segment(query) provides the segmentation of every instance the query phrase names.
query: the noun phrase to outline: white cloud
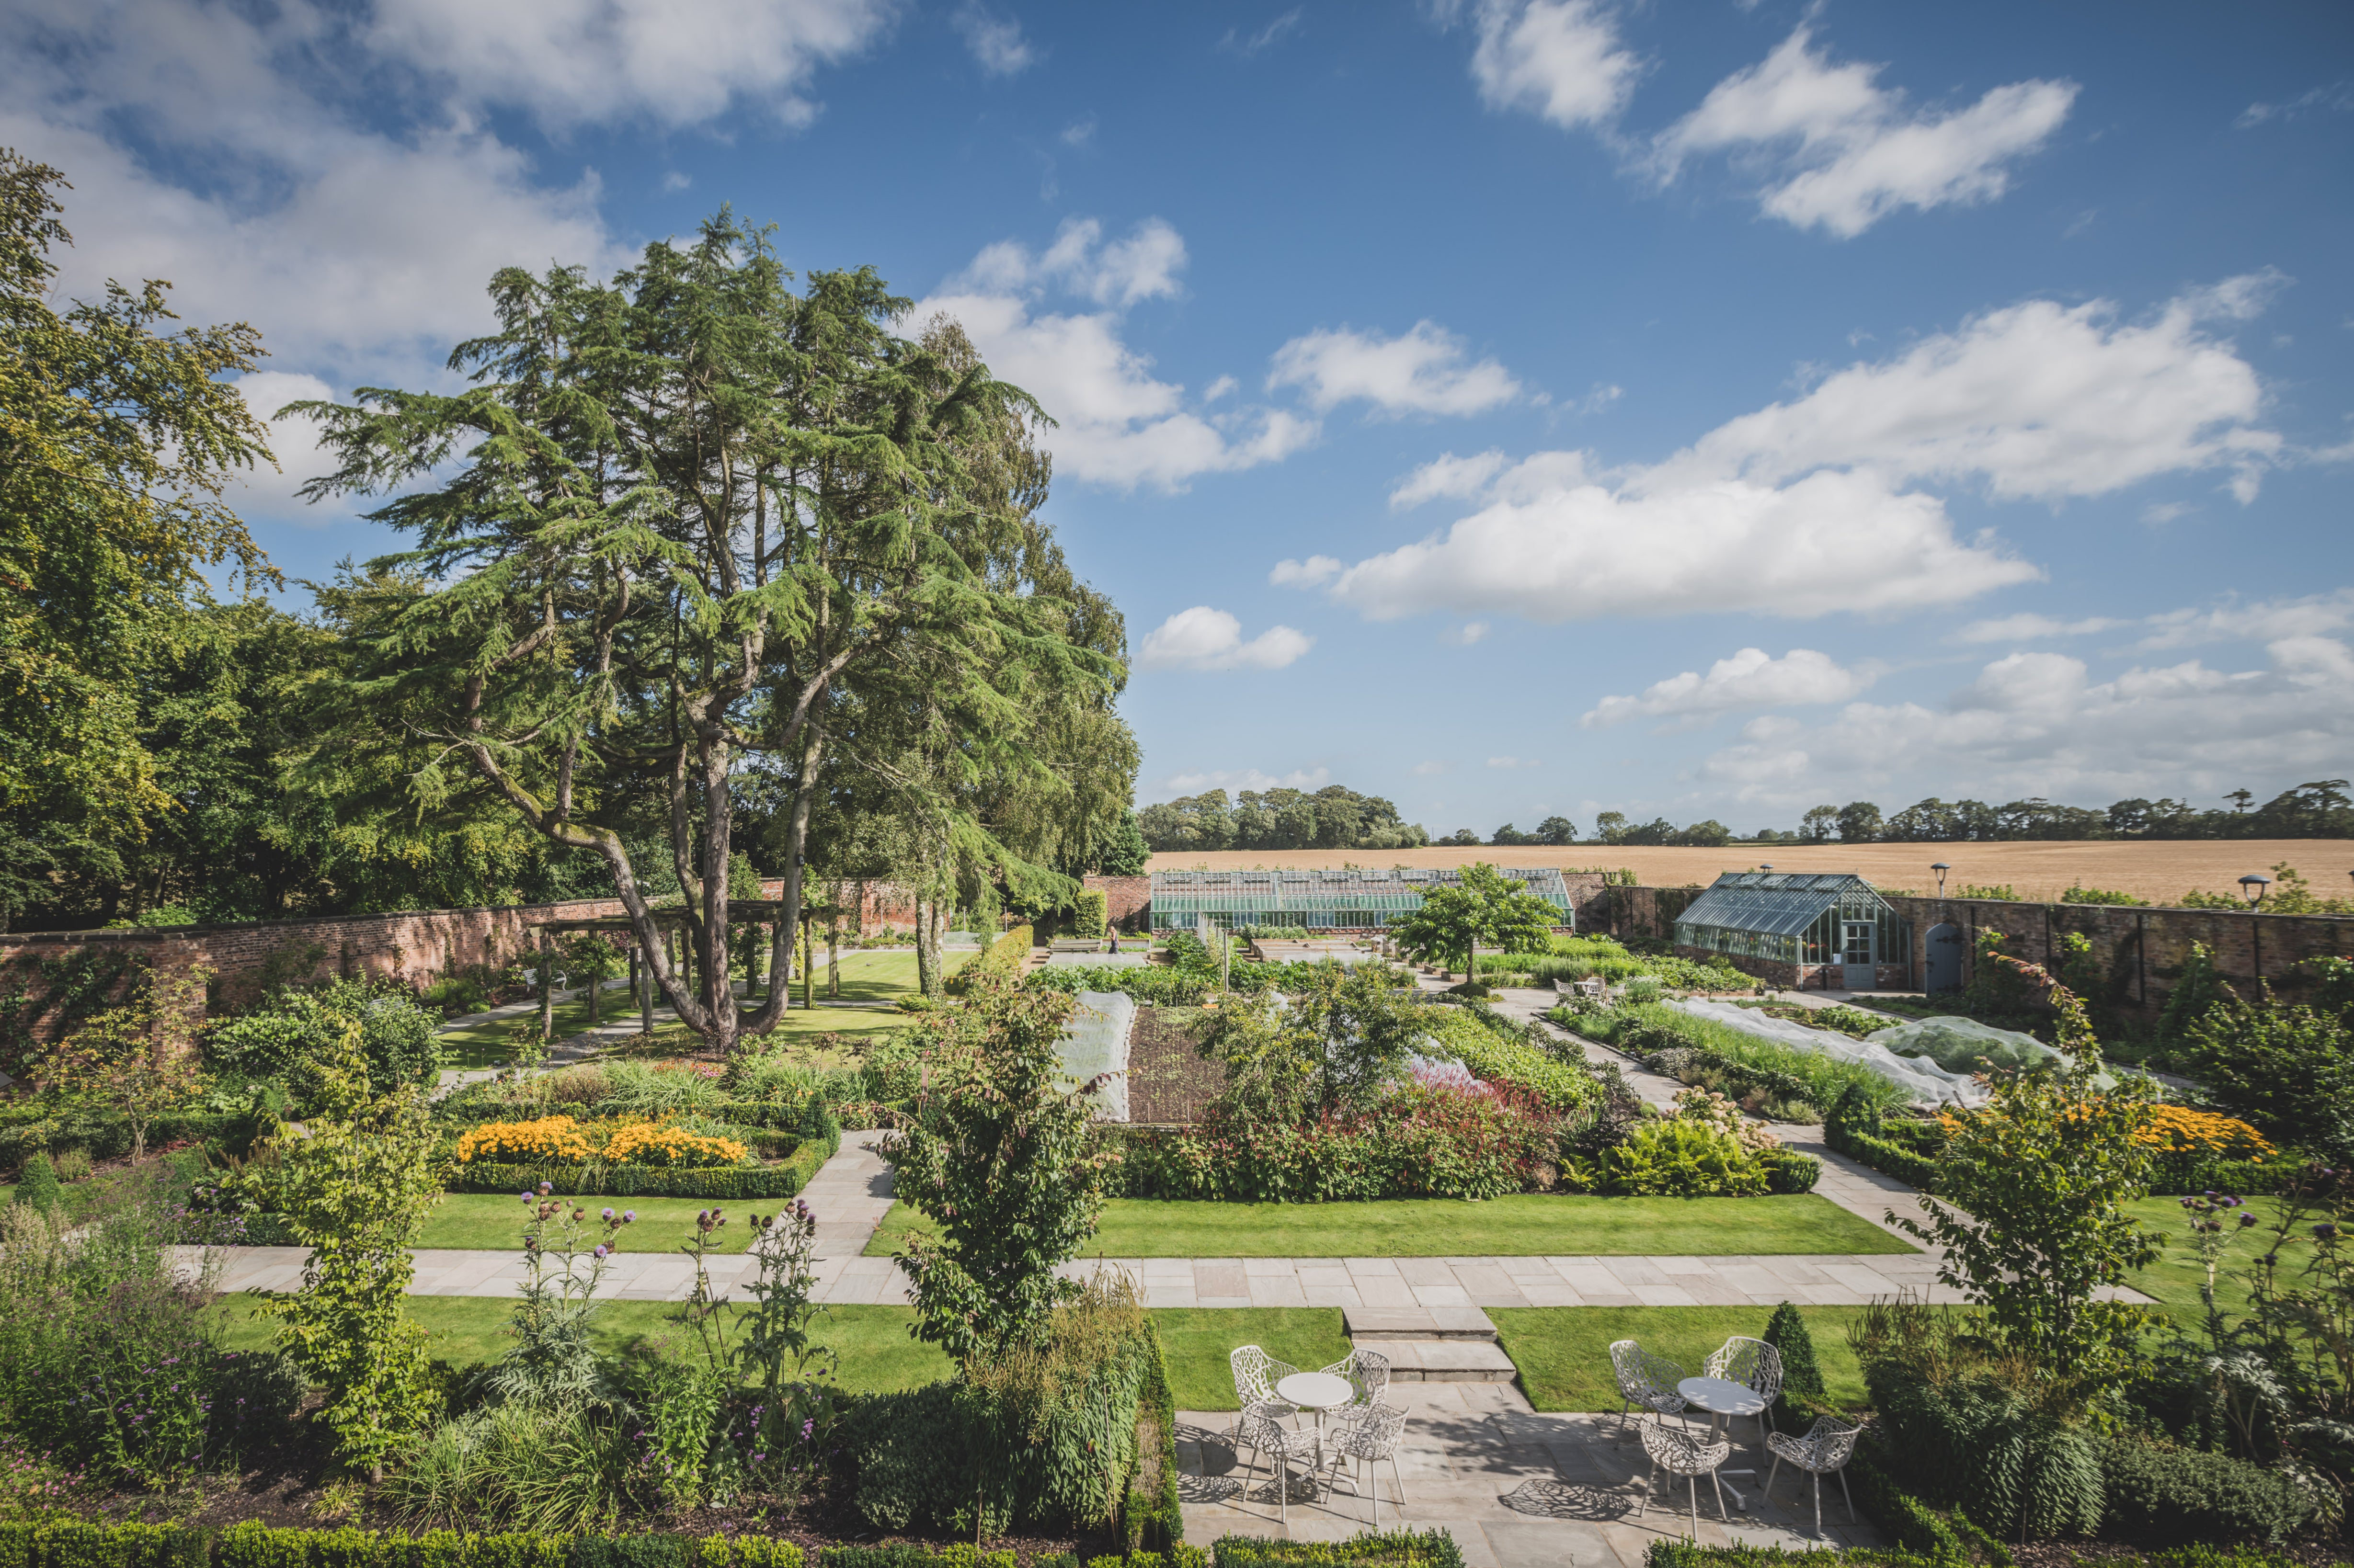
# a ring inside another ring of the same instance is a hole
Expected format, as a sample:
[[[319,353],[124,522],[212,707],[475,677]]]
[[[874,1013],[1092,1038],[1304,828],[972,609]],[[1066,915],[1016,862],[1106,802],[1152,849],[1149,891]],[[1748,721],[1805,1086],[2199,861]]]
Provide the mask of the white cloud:
[[[2354,626],[2354,587],[2298,598],[2264,600],[2244,605],[2232,600],[2208,609],[2189,609],[2153,615],[2146,622],[2153,629],[2138,646],[2151,650],[2219,641],[2243,641],[2270,643],[2331,633]]]
[[[1446,640],[1458,645],[1467,647],[1476,645],[1486,638],[1491,629],[1490,623],[1483,620],[1472,620],[1465,623],[1448,635]]]
[[[1287,626],[1278,625],[1245,642],[1239,620],[1229,612],[1198,605],[1174,614],[1143,638],[1139,649],[1137,665],[1143,670],[1180,669],[1200,671],[1278,670],[1295,662],[1311,648],[1314,639]]]
[[[319,448],[317,424],[301,417],[275,418],[290,402],[340,400],[335,390],[317,376],[280,371],[260,371],[242,376],[235,384],[252,413],[265,424],[278,471],[264,468],[248,472],[231,485],[226,498],[246,517],[266,516],[315,527],[343,519],[346,513],[331,503],[312,508],[293,495],[304,482],[332,471],[337,464]]]
[[[377,0],[363,35],[376,50],[405,62],[468,102],[518,106],[557,126],[639,117],[678,127],[714,119],[739,100],[759,104],[789,124],[805,123],[817,111],[805,92],[817,68],[855,56],[879,38],[899,8],[892,0],[759,0],[732,6],[680,5],[666,0],[538,0],[527,5],[482,3],[478,0]]]
[[[1522,758],[1509,756],[1489,757],[1485,761],[1488,768],[1497,770],[1512,770],[1540,768],[1543,765],[1541,760]]]
[[[1273,18],[1258,29],[1247,33],[1239,28],[1230,27],[1220,42],[1221,48],[1246,58],[1255,57],[1299,30],[1302,24],[1304,12],[1301,7],[1295,6]]]
[[[2341,81],[2309,90],[2295,99],[2279,103],[2253,102],[2234,122],[2238,129],[2250,129],[2272,121],[2300,118],[2312,112],[2340,112],[2354,110],[2354,92],[2347,82]]]
[[[1880,66],[1833,63],[1809,48],[1810,31],[1802,26],[1762,62],[1719,81],[1699,107],[1654,140],[1652,162],[1663,179],[1672,180],[1689,157],[1723,151],[1766,172],[1759,200],[1766,213],[1800,228],[1819,226],[1841,238],[1852,237],[1899,207],[1927,208],[1991,200],[2008,189],[2009,163],[2041,147],[2066,118],[2079,89],[2073,81],[2028,80],[1991,89],[1974,104],[1938,115],[1910,111],[1901,92],[1876,85]]]
[[[1434,777],[1447,772],[1451,765],[1441,759],[1426,759],[1416,764],[1409,770],[1414,777]]]
[[[2094,617],[2067,621],[2036,613],[2019,613],[2005,617],[1978,620],[1964,626],[1956,635],[1958,641],[1968,643],[2011,642],[2095,634],[2132,623],[2106,617]]]
[[[2337,639],[2307,634],[2272,641],[2265,668],[2226,672],[2193,661],[2164,668],[2134,667],[2108,681],[2094,682],[2082,661],[2046,652],[2016,653],[1993,662],[1941,705],[1851,704],[1834,719],[1812,728],[1773,715],[1744,726],[1742,740],[1708,758],[1702,775],[1747,800],[1801,805],[1837,790],[1846,799],[1919,779],[1940,796],[1999,800],[2028,795],[2095,800],[2132,795],[2212,796],[2243,781],[2253,758],[2267,776],[2302,778],[2338,765],[2354,741],[2354,652]]]
[[[1475,17],[1478,37],[1470,70],[1484,100],[1494,107],[1524,109],[1564,129],[1610,124],[1623,110],[1643,69],[1642,61],[1621,46],[1613,14],[1585,0],[1479,0]]]
[[[995,292],[1037,291],[1051,285],[1100,305],[1124,309],[1146,299],[1175,296],[1181,289],[1177,277],[1188,261],[1182,238],[1172,226],[1156,217],[1141,220],[1126,238],[1104,245],[1102,225],[1097,219],[1071,217],[1060,224],[1054,243],[1043,252],[1034,252],[1018,241],[1005,240],[988,246],[950,286]]]
[[[1740,709],[1830,704],[1852,699],[1875,680],[1876,671],[1843,667],[1829,656],[1814,650],[1794,649],[1778,660],[1752,646],[1714,662],[1706,673],[1685,672],[1654,683],[1636,696],[1606,696],[1580,718],[1583,727],[1603,727],[1643,716],[1702,720]]]
[[[1065,145],[1076,148],[1083,148],[1092,143],[1098,129],[1097,116],[1090,114],[1081,120],[1072,122],[1058,133],[1058,138]]]
[[[1320,789],[1331,781],[1330,768],[1319,768],[1312,769],[1296,769],[1278,776],[1255,768],[1236,770],[1204,770],[1172,775],[1162,785],[1166,793],[1172,796],[1194,794],[1212,789],[1262,791],[1278,788],[1310,790]]]
[[[1492,451],[1464,459],[1448,453],[1414,471],[1391,494],[1394,508],[1452,495],[1481,503],[1446,532],[1357,563],[1334,579],[1332,593],[1377,620],[1437,609],[1473,615],[1500,609],[1549,621],[1592,616],[1752,609],[1802,618],[1842,609],[1871,613],[1953,603],[2041,575],[1986,535],[1957,539],[1941,498],[1908,485],[1926,482],[1977,483],[1999,499],[2059,499],[2107,493],[2164,473],[2224,468],[2234,494],[2252,500],[2264,467],[2283,458],[2281,437],[2258,424],[2264,391],[2253,367],[2202,323],[2253,308],[2279,280],[2259,275],[2179,296],[2145,322],[2124,323],[2105,301],[2068,308],[2041,300],[1991,313],[1877,364],[1858,364],[1825,378],[1805,395],[1730,420],[1659,464],[1606,472],[1579,450],[1540,452],[1514,464]]]
[[[1384,414],[1470,415],[1512,401],[1523,395],[1520,384],[1493,358],[1467,363],[1463,342],[1431,321],[1423,320],[1405,334],[1389,339],[1348,329],[1317,331],[1288,342],[1275,355],[1267,387],[1301,386],[1318,410],[1326,412],[1341,402],[1362,398]]]
[[[1017,74],[1037,61],[1038,54],[1024,38],[1018,20],[993,15],[975,0],[969,0],[958,9],[952,21],[977,62],[989,76],[1009,76]]]
[[[1307,588],[1320,586],[1336,577],[1343,568],[1342,563],[1331,556],[1314,555],[1304,560],[1286,559],[1278,563],[1269,574],[1268,581],[1273,586]]]
[[[2073,307],[2036,300],[1989,313],[1879,364],[1858,364],[1827,377],[1802,397],[1733,419],[1703,438],[1669,467],[1773,481],[1826,464],[1870,466],[1895,480],[1981,478],[1996,497],[2052,500],[2106,493],[2165,472],[2219,468],[2233,470],[2235,492],[2252,495],[2259,470],[2282,450],[2279,435],[2253,425],[2264,404],[2261,379],[2230,344],[2208,334],[2202,323],[2222,309],[2245,310],[2257,280],[2233,280],[2176,298],[2146,322],[2120,323],[2114,304],[2101,300]]]
[[[1442,497],[1469,499],[1480,495],[1511,461],[1500,450],[1493,450],[1461,459],[1449,452],[1417,468],[1390,493],[1389,503],[1393,509],[1405,509]]]
[[[1658,491],[1543,482],[1515,489],[1512,471],[1498,482],[1499,497],[1445,533],[1358,563],[1335,580],[1334,596],[1378,620],[1436,609],[1460,613],[1511,612],[1545,622],[1606,616],[1752,611],[1806,618],[1838,611],[1881,612],[1954,602],[2041,574],[1987,541],[1957,542],[1941,503],[1931,496],[1895,493],[1872,473],[1819,472],[1779,489],[1733,480]]]

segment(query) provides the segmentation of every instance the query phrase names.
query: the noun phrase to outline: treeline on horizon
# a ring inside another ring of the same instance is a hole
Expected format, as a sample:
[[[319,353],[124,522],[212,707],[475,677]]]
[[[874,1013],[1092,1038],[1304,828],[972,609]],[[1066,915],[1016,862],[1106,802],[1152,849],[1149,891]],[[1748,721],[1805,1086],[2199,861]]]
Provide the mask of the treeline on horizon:
[[[1240,849],[1377,849],[1425,845],[1493,847],[1571,845],[1718,847],[1733,843],[1922,842],[2031,841],[2310,839],[2354,837],[2354,805],[2344,779],[2297,784],[2258,807],[2253,793],[2242,789],[2223,796],[2227,807],[2202,810],[2171,798],[2124,800],[2103,809],[2067,806],[2035,797],[1996,806],[1975,800],[1925,800],[1889,815],[1869,800],[1807,810],[1796,830],[1767,828],[1742,836],[1713,819],[1680,826],[1663,818],[1638,824],[1617,810],[1601,812],[1589,839],[1565,816],[1547,816],[1531,832],[1508,822],[1486,837],[1468,828],[1434,839],[1418,824],[1405,824],[1390,801],[1331,785],[1311,795],[1290,789],[1243,792],[1231,802],[1223,789],[1143,808],[1136,816],[1146,842],[1154,853]]]

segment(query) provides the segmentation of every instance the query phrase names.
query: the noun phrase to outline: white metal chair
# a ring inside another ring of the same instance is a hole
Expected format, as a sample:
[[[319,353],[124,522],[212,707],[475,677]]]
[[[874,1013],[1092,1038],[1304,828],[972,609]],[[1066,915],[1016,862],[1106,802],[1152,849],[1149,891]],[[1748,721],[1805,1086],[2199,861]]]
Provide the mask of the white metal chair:
[[[1277,1383],[1299,1372],[1298,1368],[1273,1359],[1261,1347],[1251,1343],[1230,1352],[1230,1364],[1239,1407],[1246,1410],[1257,1404],[1282,1404],[1284,1414],[1294,1414],[1294,1407],[1280,1399],[1274,1387]]]
[[[1670,1426],[1661,1422],[1643,1423],[1640,1429],[1644,1447],[1653,1465],[1646,1482],[1638,1519],[1645,1515],[1660,1471],[1667,1470],[1671,1479],[1678,1475],[1687,1478],[1691,1509],[1692,1538],[1697,1541],[1697,1476],[1709,1473],[1717,1497],[1721,1519],[1727,1519],[1721,1481],[1715,1472],[1731,1454],[1731,1439],[1722,1436],[1712,1442],[1703,1441],[1680,1426]]]
[[[1233,1432],[1233,1446],[1238,1459],[1246,1448],[1254,1457],[1245,1467],[1246,1478],[1255,1468],[1259,1456],[1267,1457],[1278,1485],[1280,1516],[1288,1527],[1288,1499],[1291,1483],[1290,1460],[1299,1458],[1312,1478],[1320,1434],[1285,1427],[1279,1418],[1294,1413],[1294,1407],[1277,1399],[1245,1406]],[[1244,1481],[1244,1496],[1247,1497],[1247,1481]]]
[[[1737,1383],[1754,1390],[1766,1404],[1757,1416],[1762,1439],[1769,1430],[1767,1416],[1781,1388],[1782,1370],[1778,1350],[1764,1340],[1735,1336],[1710,1356],[1704,1367],[1705,1375]]]
[[[1364,1466],[1365,1489],[1371,1493],[1372,1522],[1378,1526],[1378,1462],[1386,1459],[1392,1464],[1394,1479],[1397,1485],[1401,1510],[1405,1500],[1402,1477],[1395,1455],[1405,1420],[1405,1410],[1381,1402],[1377,1395],[1372,1402],[1356,1408],[1342,1422],[1329,1448],[1336,1471],[1340,1459],[1349,1460],[1353,1488],[1357,1483],[1357,1467]]]
[[[1685,1374],[1681,1366],[1666,1358],[1643,1351],[1637,1340],[1628,1340],[1613,1342],[1608,1351],[1622,1398],[1622,1429],[1626,1426],[1628,1412],[1637,1405],[1660,1416],[1681,1414],[1689,1404],[1676,1390]]]
[[[1340,1408],[1338,1414],[1344,1419],[1351,1418],[1369,1406],[1380,1403],[1390,1380],[1391,1366],[1388,1359],[1377,1352],[1353,1349],[1351,1354],[1342,1361],[1320,1369],[1323,1373],[1343,1377],[1352,1383],[1352,1396],[1350,1404]]]
[[[1823,1474],[1838,1472],[1852,1524],[1857,1518],[1844,1471],[1861,1431],[1861,1426],[1827,1415],[1819,1417],[1803,1438],[1776,1432],[1768,1434],[1766,1446],[1776,1457],[1765,1489],[1769,1497],[1780,1463],[1786,1459],[1813,1477],[1815,1532],[1819,1538],[1822,1535],[1820,1479]]]

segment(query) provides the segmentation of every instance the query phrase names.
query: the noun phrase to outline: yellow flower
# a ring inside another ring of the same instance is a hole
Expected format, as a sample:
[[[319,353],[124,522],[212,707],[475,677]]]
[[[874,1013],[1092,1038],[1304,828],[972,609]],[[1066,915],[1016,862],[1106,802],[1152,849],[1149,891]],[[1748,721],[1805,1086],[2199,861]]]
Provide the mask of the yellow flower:
[[[605,1158],[611,1162],[691,1168],[706,1168],[737,1164],[746,1160],[748,1151],[744,1144],[731,1139],[706,1137],[667,1123],[634,1123],[617,1129],[605,1148]]]
[[[557,1115],[528,1122],[496,1122],[475,1127],[459,1138],[456,1157],[461,1164],[479,1158],[499,1162],[583,1162],[589,1157],[589,1140],[572,1117]]]

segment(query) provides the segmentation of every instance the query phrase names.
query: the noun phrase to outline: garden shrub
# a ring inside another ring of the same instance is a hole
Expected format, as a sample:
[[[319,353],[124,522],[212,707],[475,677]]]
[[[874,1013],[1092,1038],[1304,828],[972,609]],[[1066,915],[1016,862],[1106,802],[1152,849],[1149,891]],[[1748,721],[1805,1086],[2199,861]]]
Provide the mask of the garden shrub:
[[[521,1533],[477,1534],[439,1531],[412,1533],[356,1529],[275,1529],[249,1520],[221,1530],[54,1520],[0,1525],[0,1568],[803,1568],[808,1557],[799,1543],[758,1535],[693,1537],[658,1532],[619,1536]],[[995,1568],[989,1555],[975,1556],[968,1544],[960,1560],[955,1546],[937,1555],[912,1546],[922,1568]]]
[[[1933,1189],[1937,1174],[1936,1158],[1886,1134],[1893,1129],[1883,1121],[1880,1101],[1852,1085],[1835,1100],[1824,1118],[1825,1144],[1832,1150],[1925,1191]],[[1899,1127],[1925,1124],[1895,1124]]]
[[[1781,1388],[1771,1411],[1774,1426],[1784,1433],[1803,1434],[1808,1429],[1819,1412],[1828,1404],[1828,1393],[1820,1372],[1812,1338],[1800,1310],[1787,1300],[1777,1305],[1761,1338],[1777,1350],[1782,1372]]]
[[[1077,893],[1075,901],[1075,912],[1071,924],[1072,936],[1080,938],[1100,938],[1105,936],[1108,924],[1108,895],[1101,890],[1087,889]]]
[[[287,988],[272,992],[251,1012],[211,1025],[204,1033],[204,1051],[207,1065],[247,1078],[283,1081],[334,1047],[350,1029],[356,1026],[370,1081],[380,1092],[404,1083],[430,1085],[440,1068],[439,1012],[420,1004],[412,991],[393,981],[376,980],[337,980],[314,988]]]
[[[47,1154],[35,1154],[25,1160],[12,1200],[14,1204],[27,1206],[46,1213],[62,1208],[65,1195],[52,1161]]]
[[[2190,1024],[2179,1057],[2224,1109],[2247,1119],[2271,1139],[2311,1149],[2338,1164],[2354,1163],[2354,1037],[2340,1016],[2307,1006],[2275,1004],[2267,986],[2261,1003],[2248,1003],[2230,994]]]
[[[2318,1504],[2311,1492],[2281,1471],[2227,1455],[2165,1446],[2126,1436],[2103,1445],[2099,1456],[2104,1474],[2106,1534],[2133,1544],[2161,1547],[2187,1541],[2230,1546],[2249,1542],[2278,1546],[2316,1515]]]
[[[1025,922],[1005,931],[977,958],[967,963],[945,982],[945,990],[951,995],[965,995],[976,981],[986,976],[1018,977],[1035,942],[1033,926]]]
[[[1266,1537],[1232,1535],[1220,1538],[1211,1551],[1214,1568],[1462,1568],[1464,1560],[1459,1547],[1447,1530],[1435,1527],[1426,1531],[1368,1531],[1340,1542],[1288,1541]]]
[[[1624,1142],[1593,1160],[1575,1163],[1579,1182],[1591,1190],[1623,1195],[1693,1197],[1759,1195],[1768,1191],[1764,1164],[1734,1137],[1712,1125],[1681,1118],[1652,1118],[1635,1127]]]
[[[447,1191],[468,1192],[521,1192],[561,1175],[567,1185],[582,1192],[618,1196],[664,1196],[732,1202],[789,1198],[798,1194],[838,1146],[805,1141],[779,1164],[703,1169],[676,1169],[642,1165],[590,1165],[558,1167],[475,1161],[458,1168],[449,1179]]]
[[[1822,1162],[1813,1157],[1787,1149],[1778,1149],[1760,1155],[1767,1177],[1768,1191],[1774,1194],[1793,1195],[1811,1192],[1819,1176]]]
[[[1529,1092],[1553,1109],[1565,1111],[1593,1103],[1599,1097],[1600,1086],[1581,1058],[1575,1063],[1551,1055],[1522,1037],[1515,1024],[1485,1008],[1452,1006],[1427,1008],[1427,1028],[1433,1047],[1426,1054],[1453,1057],[1482,1081],[1510,1083]]]

